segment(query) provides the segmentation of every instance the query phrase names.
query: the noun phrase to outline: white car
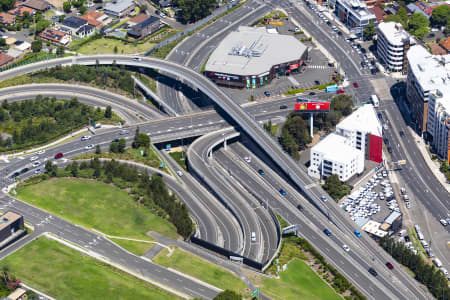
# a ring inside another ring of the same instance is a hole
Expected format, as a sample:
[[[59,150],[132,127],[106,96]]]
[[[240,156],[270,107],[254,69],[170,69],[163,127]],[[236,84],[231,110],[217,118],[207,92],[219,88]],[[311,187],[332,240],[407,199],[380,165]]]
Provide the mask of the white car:
[[[94,148],[94,145],[92,144],[90,144],[85,147],[86,150],[90,150]]]
[[[129,130],[121,130],[119,134],[122,135],[128,134],[129,132]]]
[[[441,219],[440,222],[443,226],[447,226],[448,224],[446,220],[445,219]]]
[[[244,159],[247,163],[250,163],[251,162],[251,158],[249,156],[245,156]]]
[[[35,161],[34,163],[33,161],[33,165],[32,163],[33,168],[37,167],[42,163],[39,161]]]
[[[441,272],[445,275],[447,276],[449,273],[448,272],[445,268],[441,268]]]
[[[182,175],[184,174],[180,171],[176,171],[177,175],[180,177],[184,176]]]
[[[42,173],[42,170],[39,168],[40,169],[36,169],[34,172],[34,174],[38,174]]]
[[[41,150],[36,153],[39,155],[41,155],[45,153],[45,150]]]
[[[39,158],[36,156],[32,156],[30,159],[31,162],[36,160]]]
[[[91,136],[86,135],[81,137],[81,141],[84,141],[92,139],[91,138]]]

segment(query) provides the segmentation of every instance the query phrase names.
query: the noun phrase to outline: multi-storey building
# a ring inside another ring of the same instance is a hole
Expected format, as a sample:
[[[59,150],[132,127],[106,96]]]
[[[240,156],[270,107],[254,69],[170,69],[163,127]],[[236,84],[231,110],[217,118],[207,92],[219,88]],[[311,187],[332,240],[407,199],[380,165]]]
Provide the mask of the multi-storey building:
[[[363,37],[363,33],[364,29],[368,26],[370,22],[376,23],[376,16],[369,10],[364,2],[357,0],[336,0],[332,5],[335,9],[335,13],[338,17],[342,23],[343,23],[349,28],[352,33],[361,38]]]
[[[416,131],[424,135],[427,140],[431,141],[434,133],[435,114],[434,103],[433,107],[429,107],[429,94],[435,90],[446,91],[450,85],[450,55],[440,56],[431,55],[422,45],[416,45],[411,47],[407,54],[408,64],[407,87],[407,99],[410,110],[412,120],[416,120]]]
[[[450,84],[449,87],[445,93],[445,94],[439,90],[432,92],[429,97],[430,107],[433,107],[434,119],[432,147],[433,152],[443,159],[450,163],[449,150],[450,144],[449,140],[450,136]]]
[[[415,44],[415,39],[410,36],[408,32],[405,31],[400,23],[392,22],[383,22],[377,26],[377,54],[386,69],[393,72],[401,72],[406,75],[407,71],[407,58],[406,54],[410,47]]]

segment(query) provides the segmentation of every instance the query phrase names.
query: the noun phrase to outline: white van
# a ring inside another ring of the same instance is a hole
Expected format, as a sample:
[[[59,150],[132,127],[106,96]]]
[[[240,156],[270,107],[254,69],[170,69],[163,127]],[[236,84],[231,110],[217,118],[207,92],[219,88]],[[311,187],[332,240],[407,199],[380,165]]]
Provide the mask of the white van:
[[[437,258],[436,258],[431,261],[439,268],[443,267],[442,266],[442,262]]]
[[[256,233],[255,232],[251,232],[251,241],[254,242],[256,241]]]
[[[379,105],[379,100],[377,96],[378,95],[371,95],[371,100],[374,106],[374,107],[378,107]]]
[[[423,241],[424,239],[424,234],[423,236],[422,232],[418,231],[420,232],[417,232],[417,233],[419,240]]]
[[[423,247],[424,248],[428,248],[429,247],[428,243],[424,240],[421,240],[421,244]]]

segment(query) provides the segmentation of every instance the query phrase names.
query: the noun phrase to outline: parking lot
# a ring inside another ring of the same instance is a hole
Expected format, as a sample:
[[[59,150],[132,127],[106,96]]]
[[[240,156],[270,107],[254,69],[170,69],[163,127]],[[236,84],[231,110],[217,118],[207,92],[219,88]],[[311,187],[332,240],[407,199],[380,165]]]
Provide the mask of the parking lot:
[[[411,207],[411,203],[407,194],[406,190],[402,189],[401,194],[402,199],[396,199],[391,183],[389,180],[387,172],[385,169],[380,169],[373,175],[356,187],[351,194],[343,199],[340,205],[349,215],[353,222],[359,218],[368,218],[377,222],[381,223],[394,211],[400,212],[399,203],[398,201],[405,201],[406,206],[407,208]]]

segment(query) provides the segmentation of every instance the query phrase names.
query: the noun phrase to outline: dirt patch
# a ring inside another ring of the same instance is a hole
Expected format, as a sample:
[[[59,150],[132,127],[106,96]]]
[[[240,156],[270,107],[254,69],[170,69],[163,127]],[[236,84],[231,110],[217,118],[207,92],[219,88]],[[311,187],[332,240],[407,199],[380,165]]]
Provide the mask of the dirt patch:
[[[48,2],[53,6],[56,8],[61,9],[63,6],[64,0],[47,0],[47,2]]]

